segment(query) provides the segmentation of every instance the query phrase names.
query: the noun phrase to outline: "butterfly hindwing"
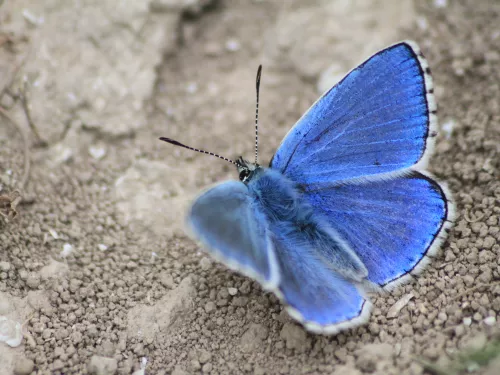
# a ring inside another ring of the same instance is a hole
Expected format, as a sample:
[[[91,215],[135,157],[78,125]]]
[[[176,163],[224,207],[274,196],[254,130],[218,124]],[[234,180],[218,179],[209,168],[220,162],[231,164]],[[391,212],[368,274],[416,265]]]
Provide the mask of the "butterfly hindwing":
[[[188,224],[195,235],[209,250],[212,254],[233,269],[241,272],[260,281],[265,287],[272,288],[276,287],[279,277],[275,255],[269,238],[266,218],[254,207],[246,185],[236,181],[230,181],[215,186],[200,195],[193,204],[188,216]]]
[[[432,93],[432,83],[426,62],[416,46],[410,42],[402,42],[379,52],[348,74],[345,78],[321,97],[288,133],[274,156],[270,166],[279,171],[298,183],[311,184],[329,183],[384,174],[407,168],[422,160],[425,152],[430,146],[429,134],[435,125],[435,105]]]
[[[283,299],[289,305],[288,312],[312,332],[332,334],[344,329],[361,324],[367,319],[371,305],[360,293],[353,280],[347,279],[330,267],[318,254],[317,249],[322,246],[319,240],[303,239],[304,234],[296,229],[290,228],[287,224],[281,223],[273,227],[273,242],[280,270],[281,278],[279,289]]]
[[[368,270],[368,280],[383,287],[390,287],[392,283],[398,284],[403,278],[423,264],[426,255],[432,256],[439,241],[439,235],[451,217],[453,208],[446,199],[444,188],[430,178],[418,172],[412,172],[408,175],[390,179],[354,183],[346,185],[335,185],[331,187],[305,192],[304,195],[315,208],[323,213],[330,225],[334,227],[351,248],[360,258]]]

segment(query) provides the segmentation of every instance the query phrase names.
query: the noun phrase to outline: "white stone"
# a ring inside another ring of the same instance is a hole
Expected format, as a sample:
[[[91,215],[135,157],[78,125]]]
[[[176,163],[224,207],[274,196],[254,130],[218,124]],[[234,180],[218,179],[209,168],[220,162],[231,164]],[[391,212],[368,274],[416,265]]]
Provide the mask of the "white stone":
[[[16,347],[20,345],[23,339],[22,326],[19,322],[9,319],[4,316],[0,316],[0,342],[4,342],[11,347]]]

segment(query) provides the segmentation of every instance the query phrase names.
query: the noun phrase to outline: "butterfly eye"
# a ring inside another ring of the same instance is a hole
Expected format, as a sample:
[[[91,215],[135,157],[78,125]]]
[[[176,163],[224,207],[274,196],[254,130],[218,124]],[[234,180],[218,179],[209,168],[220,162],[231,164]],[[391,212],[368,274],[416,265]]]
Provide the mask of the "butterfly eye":
[[[240,172],[239,177],[240,181],[244,182],[249,176],[250,175],[250,171],[247,169],[245,169]]]

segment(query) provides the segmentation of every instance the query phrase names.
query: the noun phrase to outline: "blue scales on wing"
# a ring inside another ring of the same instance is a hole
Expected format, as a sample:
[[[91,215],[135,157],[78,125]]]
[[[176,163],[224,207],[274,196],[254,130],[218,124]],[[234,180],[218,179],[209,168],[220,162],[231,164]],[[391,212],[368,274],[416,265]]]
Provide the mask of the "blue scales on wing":
[[[273,241],[282,279],[279,286],[279,290],[289,307],[288,312],[295,318],[305,325],[312,332],[335,333],[343,329],[360,324],[366,319],[371,305],[360,293],[354,281],[342,275],[324,259],[318,254],[318,247],[328,243],[319,243],[320,239],[314,236],[310,237],[301,230],[292,228],[289,223],[279,223],[273,229]]]
[[[193,204],[188,216],[188,224],[199,240],[209,249],[211,253],[232,268],[258,280],[267,288],[275,288],[279,280],[279,275],[277,267],[277,263],[268,234],[267,221],[261,212],[257,210],[245,184],[235,181],[230,181],[215,186],[200,195]]]
[[[312,205],[321,209],[328,221],[339,233],[360,258],[368,270],[368,280],[381,286],[385,287],[403,277],[420,265],[427,255],[432,256],[435,243],[439,241],[437,237],[445,224],[450,210],[443,190],[435,181],[417,172],[413,172],[409,175],[387,180],[382,180],[334,186],[320,190],[313,190],[304,194]]]
[[[334,333],[342,329],[359,324],[367,318],[370,304],[359,292],[356,283],[363,281],[367,274],[367,270],[356,254],[349,249],[325,220],[307,202],[300,198],[298,193],[294,187],[294,183],[281,174],[271,169],[259,169],[248,185],[250,193],[254,198],[257,209],[265,215],[280,273],[280,280],[277,293],[289,305],[289,312],[310,330],[316,332]]]
[[[426,167],[422,161],[430,147],[430,133],[434,123],[432,85],[426,62],[416,46],[403,42],[381,51],[356,68],[315,103],[286,136],[271,162],[271,168],[279,171],[297,183],[307,200],[360,258],[368,270],[367,280],[384,287],[403,281],[405,276],[422,265],[426,255],[431,255],[439,242],[439,236],[451,215],[452,207],[447,200],[443,187],[429,177],[411,169],[414,165]]]
[[[298,183],[311,184],[328,183],[392,172],[412,166],[422,158],[427,146],[430,129],[430,112],[434,111],[430,85],[430,76],[426,73],[427,65],[416,48],[405,42],[395,45],[379,52],[351,72],[341,81],[326,93],[311,107],[288,133],[274,156],[270,166]]]
[[[299,233],[288,232],[291,236],[284,236],[274,237],[274,244],[282,279],[279,289],[289,307],[289,313],[295,318],[304,324],[310,331],[317,332],[334,333],[342,329],[359,324],[366,318],[369,311],[369,303],[360,293],[353,280],[347,279],[331,268],[318,255],[314,242],[308,243],[301,238]],[[283,233],[282,229],[277,229],[276,233]]]
[[[197,238],[201,240],[213,254],[232,268],[257,279],[287,303],[290,314],[300,321],[311,331],[332,333],[359,324],[368,318],[370,304],[362,295],[356,285],[366,277],[367,270],[357,255],[346,246],[325,220],[321,219],[311,206],[301,198],[294,188],[294,183],[281,174],[271,169],[258,168],[248,183],[230,182],[217,185],[199,196],[194,203],[188,217],[189,223]]]

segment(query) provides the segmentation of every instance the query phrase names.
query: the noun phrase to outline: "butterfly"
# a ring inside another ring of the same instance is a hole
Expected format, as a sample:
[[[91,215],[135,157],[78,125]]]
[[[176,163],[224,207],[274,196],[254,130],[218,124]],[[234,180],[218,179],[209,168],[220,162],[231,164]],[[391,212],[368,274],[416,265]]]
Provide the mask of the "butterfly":
[[[194,237],[202,243],[212,255],[230,268],[254,279],[285,302],[289,314],[313,333],[331,334],[363,324],[368,320],[371,307],[367,292],[390,289],[409,280],[420,271],[436,253],[452,221],[454,207],[446,186],[437,182],[426,170],[437,129],[436,107],[428,64],[415,42],[405,41],[382,50],[348,73],[346,77],[320,97],[287,134],[267,167],[257,163],[258,137],[257,125],[261,66],[257,72],[256,147],[255,163],[240,157],[235,161],[216,154],[190,147],[168,138],[159,138],[172,144],[219,157],[236,165],[240,180],[223,182],[207,190],[195,199],[188,213],[187,222]]]

